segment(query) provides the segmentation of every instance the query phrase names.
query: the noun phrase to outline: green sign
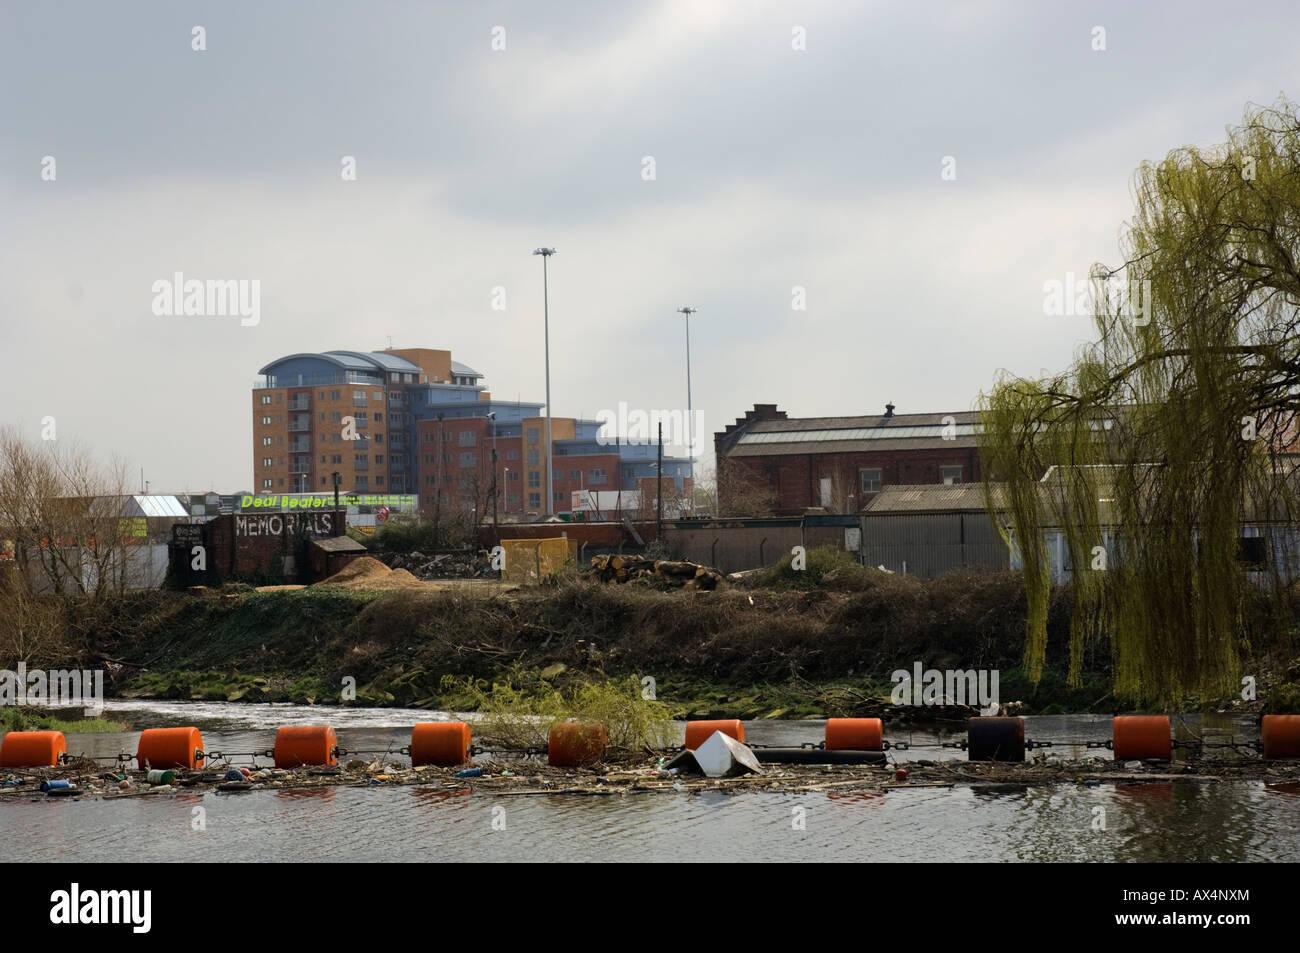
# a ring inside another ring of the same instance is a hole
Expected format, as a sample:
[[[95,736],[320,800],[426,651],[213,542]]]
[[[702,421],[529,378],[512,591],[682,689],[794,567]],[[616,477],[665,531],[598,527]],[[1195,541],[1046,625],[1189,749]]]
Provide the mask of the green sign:
[[[240,510],[268,509],[277,511],[290,510],[333,509],[334,503],[333,493],[325,494],[299,494],[243,495],[240,500]],[[381,506],[415,508],[417,504],[417,495],[339,493],[340,506]]]

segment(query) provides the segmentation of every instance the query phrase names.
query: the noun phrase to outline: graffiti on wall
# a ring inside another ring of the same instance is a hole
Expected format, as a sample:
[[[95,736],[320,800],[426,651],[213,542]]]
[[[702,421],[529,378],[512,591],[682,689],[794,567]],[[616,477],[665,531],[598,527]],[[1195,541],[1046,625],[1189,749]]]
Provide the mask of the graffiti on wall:
[[[235,537],[275,536],[307,534],[308,535],[331,535],[333,531],[333,513],[272,513],[253,515],[235,515]]]

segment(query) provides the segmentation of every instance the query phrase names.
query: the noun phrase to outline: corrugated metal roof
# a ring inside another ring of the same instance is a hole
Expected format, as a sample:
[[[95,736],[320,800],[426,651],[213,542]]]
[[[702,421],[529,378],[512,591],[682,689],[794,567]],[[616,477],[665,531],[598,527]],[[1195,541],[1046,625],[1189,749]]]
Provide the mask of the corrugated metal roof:
[[[453,360],[450,364],[452,372],[455,376],[482,378],[483,375],[467,365]]]
[[[973,424],[981,422],[981,414],[977,411],[964,411],[960,412],[915,414],[897,414],[889,418],[884,415],[864,416],[808,418],[791,418],[757,421],[746,428],[746,433],[765,433],[787,431],[814,431],[844,429],[915,427],[932,427],[938,429],[944,426],[946,417],[951,417],[956,424]]]
[[[888,485],[876,494],[864,509],[864,513],[922,512],[945,511],[978,511],[986,508],[982,483],[953,485],[939,484],[911,485]],[[995,499],[999,493],[995,487]]]
[[[175,496],[165,495],[136,495],[131,498],[132,503],[139,511],[139,515],[147,517],[188,517],[190,514]]]
[[[977,447],[977,440],[974,436],[958,437],[952,440],[945,440],[937,435],[931,437],[899,438],[885,439],[825,440],[784,443],[738,443],[730,450],[725,452],[725,457],[747,457],[802,454],[811,453],[819,454],[843,452],[879,452],[933,448],[940,449],[968,449]]]
[[[312,545],[329,552],[366,552],[366,547],[352,538],[345,536],[339,537],[327,537],[310,541]]]
[[[982,430],[978,424],[964,424],[940,425],[929,424],[914,426],[901,426],[791,430],[749,432],[740,437],[737,444],[768,444],[792,442],[812,442],[860,440],[943,438],[946,433],[955,436],[973,436]]]

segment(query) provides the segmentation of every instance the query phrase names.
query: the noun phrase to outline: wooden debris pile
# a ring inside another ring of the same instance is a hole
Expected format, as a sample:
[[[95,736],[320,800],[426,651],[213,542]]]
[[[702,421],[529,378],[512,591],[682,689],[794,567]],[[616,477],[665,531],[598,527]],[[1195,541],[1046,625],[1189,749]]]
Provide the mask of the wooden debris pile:
[[[690,590],[714,590],[722,581],[723,577],[717,570],[688,561],[654,560],[638,555],[613,554],[593,556],[590,569],[604,582],[614,581],[620,583],[639,578],[653,578],[675,587]]]

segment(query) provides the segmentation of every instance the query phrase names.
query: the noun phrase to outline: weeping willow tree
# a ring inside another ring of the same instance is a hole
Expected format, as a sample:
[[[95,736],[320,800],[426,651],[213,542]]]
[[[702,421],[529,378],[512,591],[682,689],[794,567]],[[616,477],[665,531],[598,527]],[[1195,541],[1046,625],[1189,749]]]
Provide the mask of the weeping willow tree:
[[[983,432],[981,448],[987,505],[1022,561],[1029,600],[1025,665],[1034,682],[1043,673],[1053,569],[1068,569],[1071,585],[1070,680],[1078,684],[1086,646],[1099,637],[1109,639],[1117,698],[1173,705],[1189,697],[1216,698],[1239,692],[1244,661],[1264,635],[1247,625],[1248,609],[1266,596],[1274,600],[1274,620],[1286,620],[1286,593],[1295,576],[1297,495],[1295,414],[1300,402],[1300,117],[1294,104],[1283,98],[1271,107],[1248,107],[1241,125],[1229,128],[1227,142],[1209,149],[1183,148],[1139,168],[1134,178],[1135,214],[1121,232],[1121,267],[1094,266],[1089,289],[1097,336],[1060,375],[1027,380],[1004,373],[982,400]],[[1264,565],[1242,562],[1242,536],[1259,534]]]

